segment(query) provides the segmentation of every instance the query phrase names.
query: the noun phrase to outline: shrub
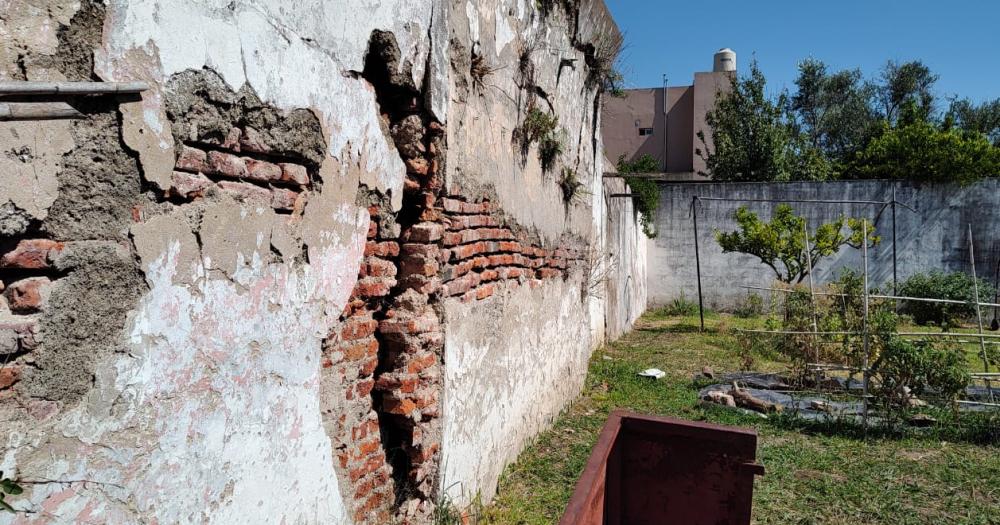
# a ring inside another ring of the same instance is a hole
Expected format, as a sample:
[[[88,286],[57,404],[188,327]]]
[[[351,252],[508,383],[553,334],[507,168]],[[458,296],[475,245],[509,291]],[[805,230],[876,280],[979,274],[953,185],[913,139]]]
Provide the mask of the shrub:
[[[743,302],[742,304],[735,309],[734,314],[735,315],[740,318],[752,318],[760,316],[764,311],[764,302],[760,295],[756,293],[750,293]]]
[[[698,303],[688,300],[683,294],[681,297],[673,299],[670,303],[663,307],[662,311],[664,315],[673,316],[690,316],[698,314],[699,310],[699,307]]]
[[[918,396],[931,391],[938,397],[950,401],[954,400],[970,381],[964,354],[956,344],[945,342],[911,341],[896,337],[891,337],[885,346],[881,357],[873,366],[877,397],[891,411],[907,408],[910,395]]]
[[[958,272],[948,274],[938,271],[933,271],[926,274],[915,274],[905,281],[900,288],[900,294],[904,296],[955,300],[968,301],[968,304],[950,304],[908,301],[902,303],[902,311],[913,317],[914,322],[920,325],[936,324],[945,328],[955,325],[958,321],[975,316],[975,297],[972,276]],[[980,278],[979,283],[979,292],[981,300],[994,294],[994,288]]]

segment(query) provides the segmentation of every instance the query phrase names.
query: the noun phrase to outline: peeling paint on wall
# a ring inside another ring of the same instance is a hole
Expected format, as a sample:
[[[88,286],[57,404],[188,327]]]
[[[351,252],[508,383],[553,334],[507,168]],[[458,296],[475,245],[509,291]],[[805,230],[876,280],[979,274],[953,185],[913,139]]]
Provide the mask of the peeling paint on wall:
[[[0,523],[237,523],[383,523],[391,513],[409,524],[425,522],[443,493],[464,504],[476,492],[489,499],[502,469],[581,387],[590,350],[599,343],[610,302],[588,295],[587,251],[608,243],[599,138],[593,135],[600,95],[587,83],[583,36],[594,29],[574,17],[547,19],[525,0],[382,2],[375,0],[307,0],[297,3],[207,0],[0,0],[0,77],[7,79],[146,81],[151,87],[139,96],[71,98],[80,121],[0,124],[0,422],[0,471],[34,482],[16,504],[35,514],[0,515]],[[522,157],[511,141],[529,106],[558,115],[563,151],[558,167],[575,172],[585,193],[568,199],[555,174],[541,169],[535,145]],[[485,78],[472,79],[472,49],[489,61]],[[526,56],[533,75],[518,70]]]

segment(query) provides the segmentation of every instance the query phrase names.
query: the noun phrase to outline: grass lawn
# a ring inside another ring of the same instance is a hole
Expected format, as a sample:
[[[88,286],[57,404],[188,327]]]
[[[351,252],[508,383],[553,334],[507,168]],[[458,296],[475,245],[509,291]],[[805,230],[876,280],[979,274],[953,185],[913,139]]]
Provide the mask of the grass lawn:
[[[651,414],[756,428],[759,435],[758,460],[766,466],[766,475],[756,481],[754,496],[754,524],[936,524],[951,523],[1000,525],[1000,443],[981,445],[945,439],[935,433],[920,437],[870,437],[866,440],[843,433],[791,424],[773,418],[766,421],[719,408],[699,406],[692,376],[708,364],[717,372],[738,370],[740,362],[732,350],[736,342],[727,329],[754,322],[727,316],[709,316],[706,333],[698,333],[698,317],[671,317],[653,311],[644,316],[629,335],[594,354],[583,395],[505,471],[494,504],[478,511],[478,523],[519,524],[544,524],[558,522],[609,411],[620,407]],[[669,374],[659,381],[638,377],[636,372],[649,367],[658,367]],[[756,369],[783,370],[783,364],[759,357]]]

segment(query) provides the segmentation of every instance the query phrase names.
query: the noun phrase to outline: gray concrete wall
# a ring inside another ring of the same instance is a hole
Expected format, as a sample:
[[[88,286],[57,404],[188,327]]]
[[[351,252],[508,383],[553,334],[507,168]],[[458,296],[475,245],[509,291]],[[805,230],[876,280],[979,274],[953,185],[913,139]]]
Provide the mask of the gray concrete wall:
[[[658,236],[648,247],[649,304],[660,305],[683,295],[690,299],[697,297],[694,239],[690,205],[694,196],[757,199],[857,200],[889,201],[895,184],[898,200],[914,208],[916,213],[897,207],[897,227],[898,274],[901,281],[914,273],[937,269],[948,271],[968,271],[970,267],[967,244],[967,228],[971,224],[976,241],[977,269],[991,279],[997,256],[997,232],[1000,225],[1000,181],[991,179],[966,187],[951,185],[919,185],[906,182],[872,181],[846,181],[823,183],[716,183],[662,184],[657,222]],[[769,286],[775,281],[773,272],[753,257],[740,254],[723,254],[713,236],[714,229],[730,231],[736,228],[733,213],[741,204],[733,202],[701,201],[699,209],[699,238],[704,291],[707,305],[713,308],[731,308],[744,299],[747,293],[740,285]],[[795,204],[796,211],[807,216],[811,227],[836,220],[842,214],[873,219],[882,243],[870,251],[871,282],[883,285],[892,281],[892,238],[891,215],[888,209],[879,214],[880,206]],[[815,276],[818,282],[828,282],[844,267],[861,269],[860,251],[845,247],[840,253],[819,262]],[[747,204],[763,218],[769,218],[775,204]]]

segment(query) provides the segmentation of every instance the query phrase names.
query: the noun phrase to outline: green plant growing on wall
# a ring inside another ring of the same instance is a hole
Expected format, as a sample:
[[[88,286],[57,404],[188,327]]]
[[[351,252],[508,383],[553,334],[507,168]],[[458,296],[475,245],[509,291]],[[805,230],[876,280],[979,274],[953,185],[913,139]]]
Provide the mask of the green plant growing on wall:
[[[554,132],[543,136],[539,139],[538,146],[539,159],[544,172],[550,172],[555,166],[557,160],[564,150],[564,146],[561,134],[557,132]]]
[[[526,155],[532,143],[537,143],[540,162],[544,171],[551,171],[564,149],[563,143],[558,125],[558,117],[532,106],[528,111],[523,122],[515,131],[515,138],[520,144],[522,154]]]
[[[745,207],[740,207],[733,215],[740,229],[730,232],[715,231],[716,240],[725,253],[742,253],[754,256],[773,270],[778,280],[787,283],[801,283],[821,259],[837,252],[845,245],[860,249],[865,235],[861,219],[841,217],[839,221],[820,225],[809,238],[809,257],[805,250],[806,234],[805,219],[795,214],[790,205],[782,204],[777,206],[770,222],[766,222]],[[869,220],[867,231],[868,246],[876,246],[881,239],[873,235],[874,227]],[[812,265],[808,264],[810,258]]]
[[[0,470],[0,511],[4,511],[13,513],[17,511],[6,500],[6,496],[16,496],[23,493],[23,488],[13,480],[3,476],[3,472]]]
[[[569,204],[582,198],[585,193],[583,184],[579,180],[576,170],[568,168],[563,168],[559,183],[560,189],[562,190],[564,202]]]
[[[654,173],[660,171],[659,162],[650,155],[646,154],[631,162],[626,161],[624,155],[620,156],[617,163],[617,171],[624,176],[633,196],[633,203],[640,216],[640,221],[644,234],[649,238],[656,238],[655,223],[656,212],[659,205],[659,188],[656,182],[652,180],[626,176],[631,173]]]
[[[615,97],[621,98],[625,97],[624,86],[624,77],[618,66],[618,60],[624,45],[624,38],[618,32],[602,32],[596,36],[593,43],[588,45],[585,59],[588,69],[587,84],[598,89],[601,93],[607,93]]]

